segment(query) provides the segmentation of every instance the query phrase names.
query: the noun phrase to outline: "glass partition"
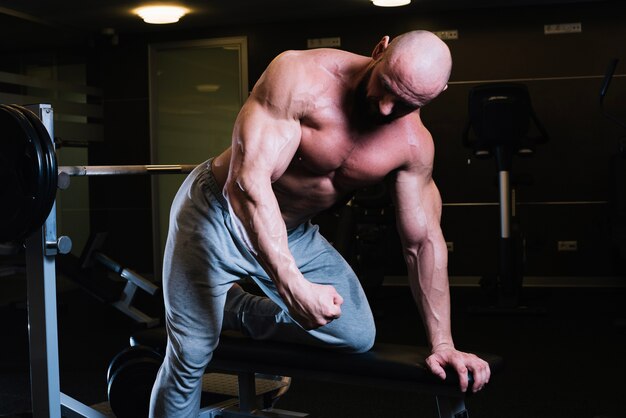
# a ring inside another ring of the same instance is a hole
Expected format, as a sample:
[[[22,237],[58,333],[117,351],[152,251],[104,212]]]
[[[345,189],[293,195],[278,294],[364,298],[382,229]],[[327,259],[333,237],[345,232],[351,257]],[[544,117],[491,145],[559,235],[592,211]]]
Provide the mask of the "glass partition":
[[[230,145],[232,129],[236,117],[248,94],[247,59],[247,43],[245,37],[236,37],[154,45],[150,46],[150,103],[152,164],[198,164],[220,153]],[[153,217],[155,276],[160,278],[162,256],[168,229],[169,211],[174,196],[185,175],[153,176]]]

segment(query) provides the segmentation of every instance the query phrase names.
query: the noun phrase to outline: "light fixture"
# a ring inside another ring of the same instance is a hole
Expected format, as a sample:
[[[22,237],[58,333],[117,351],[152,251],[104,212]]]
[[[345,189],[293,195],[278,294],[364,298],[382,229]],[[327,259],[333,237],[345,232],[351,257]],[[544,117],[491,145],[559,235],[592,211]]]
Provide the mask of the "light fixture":
[[[410,4],[411,0],[372,0],[372,1],[375,6],[384,7],[397,7],[406,5]]]
[[[180,18],[189,12],[189,9],[181,6],[160,4],[162,5],[147,5],[133,10],[133,12],[141,17],[146,23],[155,24],[166,24],[178,22]]]

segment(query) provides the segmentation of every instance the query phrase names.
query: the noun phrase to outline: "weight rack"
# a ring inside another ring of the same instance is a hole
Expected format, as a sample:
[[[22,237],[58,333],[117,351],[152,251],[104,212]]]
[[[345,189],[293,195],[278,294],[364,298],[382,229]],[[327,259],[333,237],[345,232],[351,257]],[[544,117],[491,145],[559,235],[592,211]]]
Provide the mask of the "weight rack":
[[[27,236],[25,241],[26,253],[26,263],[29,339],[30,370],[32,410],[34,418],[79,418],[108,418],[106,415],[61,392],[60,387],[58,345],[56,283],[56,254],[67,254],[71,249],[71,240],[65,236],[57,237],[56,210],[56,201],[54,200],[44,223]],[[58,167],[58,173],[48,173],[48,175],[58,175],[54,182],[61,190],[69,187],[69,176],[179,174],[186,174],[192,171],[197,165],[136,165],[134,166],[78,166]],[[49,104],[22,106],[34,113],[40,120],[50,137],[54,139],[53,107]]]
[[[80,417],[106,418],[107,416],[60,392],[56,298],[56,281],[55,258],[58,253],[68,251],[68,238],[58,238],[56,228],[56,203],[54,203],[45,223],[26,239],[26,266],[30,363],[32,412],[34,418],[46,417],[57,418],[64,416],[69,418]],[[54,137],[52,105],[47,104],[24,106],[34,112],[41,120],[51,137]]]

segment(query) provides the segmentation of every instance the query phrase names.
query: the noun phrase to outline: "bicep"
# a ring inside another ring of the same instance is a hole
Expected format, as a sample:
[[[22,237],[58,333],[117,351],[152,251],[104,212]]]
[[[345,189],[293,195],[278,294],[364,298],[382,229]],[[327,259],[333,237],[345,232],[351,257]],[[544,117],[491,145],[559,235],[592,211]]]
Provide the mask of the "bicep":
[[[398,229],[405,247],[416,247],[428,240],[434,241],[440,240],[442,235],[440,225],[442,203],[439,191],[429,173],[421,173],[417,170],[405,170],[397,172],[394,181],[394,197]]]

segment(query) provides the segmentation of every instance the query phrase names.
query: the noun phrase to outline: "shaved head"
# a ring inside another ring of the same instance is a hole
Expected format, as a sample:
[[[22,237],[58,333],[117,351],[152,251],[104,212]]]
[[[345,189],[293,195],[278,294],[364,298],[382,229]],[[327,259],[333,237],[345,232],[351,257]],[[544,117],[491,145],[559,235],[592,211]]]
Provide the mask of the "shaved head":
[[[451,72],[452,61],[450,52],[446,44],[433,33],[425,31],[412,31],[394,38],[389,44],[382,57],[387,74],[402,93],[413,96],[422,105],[428,103],[445,89]]]

